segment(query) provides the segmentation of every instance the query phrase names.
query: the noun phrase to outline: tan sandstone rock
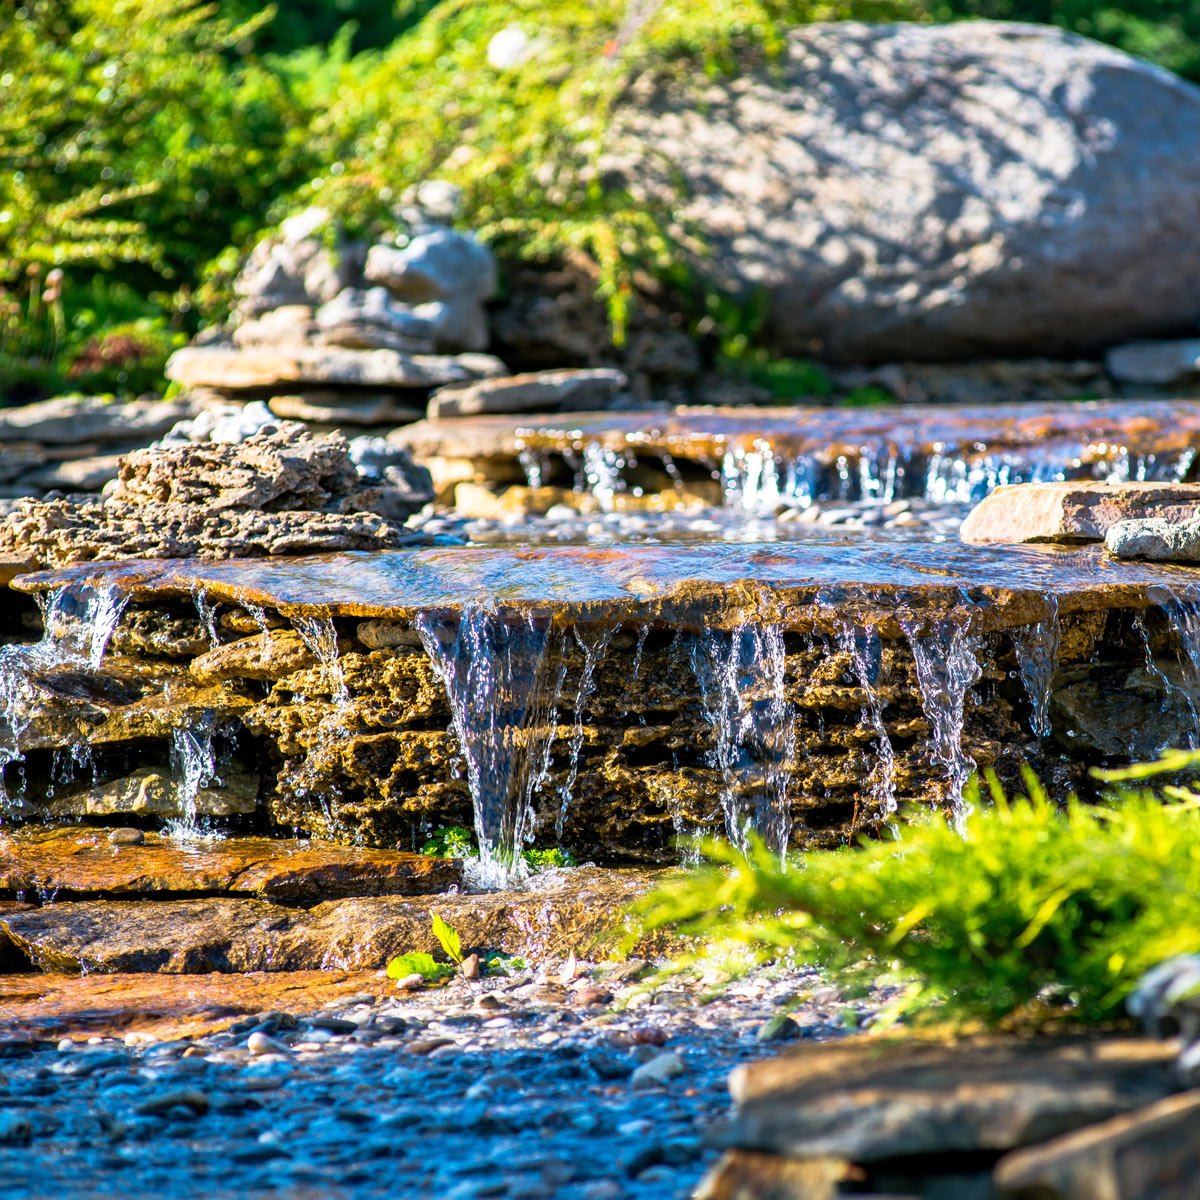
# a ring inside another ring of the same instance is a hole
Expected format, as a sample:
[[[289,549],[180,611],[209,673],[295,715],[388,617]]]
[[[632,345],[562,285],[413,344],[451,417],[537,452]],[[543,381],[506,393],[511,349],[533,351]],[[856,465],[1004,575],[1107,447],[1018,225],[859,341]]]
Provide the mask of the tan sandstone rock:
[[[1109,484],[1093,480],[1008,485],[997,488],[974,508],[960,527],[960,539],[971,544],[1042,542],[1075,543],[1103,541],[1110,528],[1129,518],[1157,517],[1177,523],[1200,514],[1200,484],[1147,482]]]

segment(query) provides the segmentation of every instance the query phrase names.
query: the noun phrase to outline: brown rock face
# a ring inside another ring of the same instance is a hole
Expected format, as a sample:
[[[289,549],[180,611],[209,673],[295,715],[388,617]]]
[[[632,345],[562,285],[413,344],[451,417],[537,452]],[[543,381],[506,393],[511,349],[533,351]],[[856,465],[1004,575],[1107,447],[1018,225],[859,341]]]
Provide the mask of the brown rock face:
[[[64,973],[162,972],[168,974],[232,973],[318,969],[357,970],[382,968],[393,956],[410,951],[442,953],[431,929],[431,913],[436,912],[459,933],[465,951],[497,949],[524,957],[540,958],[584,951],[623,932],[623,908],[652,885],[653,877],[644,873],[579,869],[567,877],[523,891],[404,898],[381,896],[326,901],[308,910],[245,898],[60,902],[40,908],[0,913],[0,944],[9,943],[41,970]]]
[[[315,971],[171,976],[154,973],[112,975],[0,975],[0,1034],[11,1037],[59,1038],[65,1035],[121,1036],[134,1030],[160,1039],[201,1036],[225,1027],[239,1017],[271,1011],[301,1014],[316,1011],[330,1003],[364,993],[382,996],[394,995],[394,985],[377,971],[363,972]]]
[[[1026,1145],[1136,1110],[1177,1090],[1171,1068],[1174,1046],[1145,1039],[1040,1039],[1026,1043],[982,1040],[950,1045],[862,1038],[834,1044],[802,1046],[773,1059],[736,1068],[729,1083],[738,1110],[732,1142],[741,1147],[804,1158],[828,1156],[862,1162],[961,1152],[1001,1151]]]
[[[232,837],[192,847],[154,833],[146,834],[142,844],[113,847],[101,830],[55,827],[0,836],[0,892],[54,893],[60,896],[106,896],[207,895],[251,896],[283,904],[312,904],[341,897],[416,894],[443,890],[461,883],[461,865],[458,861],[413,854],[308,843],[285,839]]]
[[[1007,1156],[996,1168],[995,1179],[1002,1200],[1192,1200],[1200,1180],[1200,1091],[1167,1098],[1145,1108]]]
[[[400,503],[395,489],[365,486],[349,455],[348,445],[339,435],[315,435],[294,424],[274,432],[262,432],[241,443],[201,443],[143,449],[125,455],[113,493],[103,499],[71,497],[47,501],[19,500],[0,531],[0,555],[33,558],[46,565],[102,559],[141,558],[276,555],[347,549],[376,549],[412,543],[413,537],[381,514],[395,513],[398,502],[409,513],[428,497],[415,495]]]
[[[1104,541],[1109,530],[1121,520],[1150,517],[1181,523],[1200,514],[1200,485],[1151,482],[1106,483],[1091,481],[1013,484],[997,488],[974,508],[960,527],[961,540],[973,544],[1038,542],[1079,543]]]

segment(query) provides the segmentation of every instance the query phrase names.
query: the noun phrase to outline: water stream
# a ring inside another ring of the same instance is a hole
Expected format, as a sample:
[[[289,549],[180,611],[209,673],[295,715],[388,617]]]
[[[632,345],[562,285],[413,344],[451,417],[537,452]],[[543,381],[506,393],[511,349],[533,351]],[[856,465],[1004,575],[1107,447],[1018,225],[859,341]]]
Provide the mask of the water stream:
[[[1013,631],[1012,638],[1020,676],[1031,705],[1031,730],[1039,738],[1048,737],[1051,731],[1050,714],[1051,687],[1058,660],[1061,637],[1061,629],[1058,601],[1052,594],[1046,597],[1049,608],[1047,616],[1034,624],[1019,627]]]
[[[454,727],[466,765],[479,850],[476,882],[485,887],[504,887],[527,874],[521,853],[533,834],[532,796],[548,775],[550,744],[553,738],[562,679],[560,657],[552,653],[555,636],[548,623],[531,616],[506,622],[490,605],[472,601],[453,617],[437,622],[424,613],[415,622],[425,648],[445,687]]]
[[[584,739],[585,707],[595,687],[595,670],[617,631],[616,625],[588,631],[575,628],[573,636],[584,657],[574,697],[575,719],[568,745],[569,763],[565,780],[560,789],[560,804],[555,826],[556,835],[561,841],[575,785],[578,777],[579,759]],[[557,687],[562,688],[561,671]]]
[[[752,833],[779,855],[786,852],[792,824],[788,793],[788,770],[795,757],[795,714],[785,694],[786,657],[782,630],[777,626],[744,623],[731,632],[709,630],[695,638],[691,661],[701,692],[704,714],[717,737],[712,759],[724,778],[721,800],[727,837],[740,848],[748,849]]]
[[[835,619],[838,644],[849,657],[858,683],[864,694],[863,721],[869,725],[875,737],[876,757],[867,781],[869,791],[882,820],[886,821],[897,809],[895,790],[895,752],[886,726],[883,703],[879,694],[880,678],[883,666],[883,649],[877,626],[844,615]]]

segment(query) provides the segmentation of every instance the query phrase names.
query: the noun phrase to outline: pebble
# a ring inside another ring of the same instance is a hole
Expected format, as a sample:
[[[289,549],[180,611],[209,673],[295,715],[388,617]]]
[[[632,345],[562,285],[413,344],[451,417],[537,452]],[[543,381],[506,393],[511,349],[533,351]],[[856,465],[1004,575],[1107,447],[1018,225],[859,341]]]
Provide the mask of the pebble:
[[[246,1049],[253,1055],[284,1054],[290,1053],[289,1047],[260,1031],[255,1031],[248,1036],[246,1043]]]
[[[142,830],[135,828],[122,827],[113,829],[108,835],[107,839],[109,843],[115,846],[131,846],[145,844],[145,835]]]
[[[684,1073],[686,1069],[683,1060],[674,1052],[665,1052],[658,1055],[634,1069],[630,1079],[631,1084],[635,1087],[659,1086]]]

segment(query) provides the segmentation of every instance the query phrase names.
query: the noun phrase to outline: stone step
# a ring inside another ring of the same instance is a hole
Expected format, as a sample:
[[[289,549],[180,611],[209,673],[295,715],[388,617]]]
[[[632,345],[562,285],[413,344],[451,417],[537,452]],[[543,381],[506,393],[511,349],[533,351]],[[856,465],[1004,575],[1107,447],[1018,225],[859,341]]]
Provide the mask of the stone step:
[[[346,897],[423,894],[442,891],[462,884],[461,861],[403,852],[365,849],[289,839],[235,837],[180,841],[158,833],[145,833],[143,843],[113,845],[108,830],[82,827],[24,828],[0,836],[0,894],[23,894],[27,896],[137,898],[160,896],[249,896],[283,905],[308,905]]]
[[[41,970],[60,973],[160,972],[170,974],[267,972],[321,969],[356,971],[383,968],[394,956],[412,951],[441,953],[430,923],[435,912],[458,932],[465,952],[494,949],[531,960],[580,953],[624,930],[624,909],[658,879],[654,872],[583,868],[535,877],[526,888],[494,893],[452,893],[422,897],[377,896],[327,901],[307,910],[243,898],[60,902],[0,914],[0,937]]]

